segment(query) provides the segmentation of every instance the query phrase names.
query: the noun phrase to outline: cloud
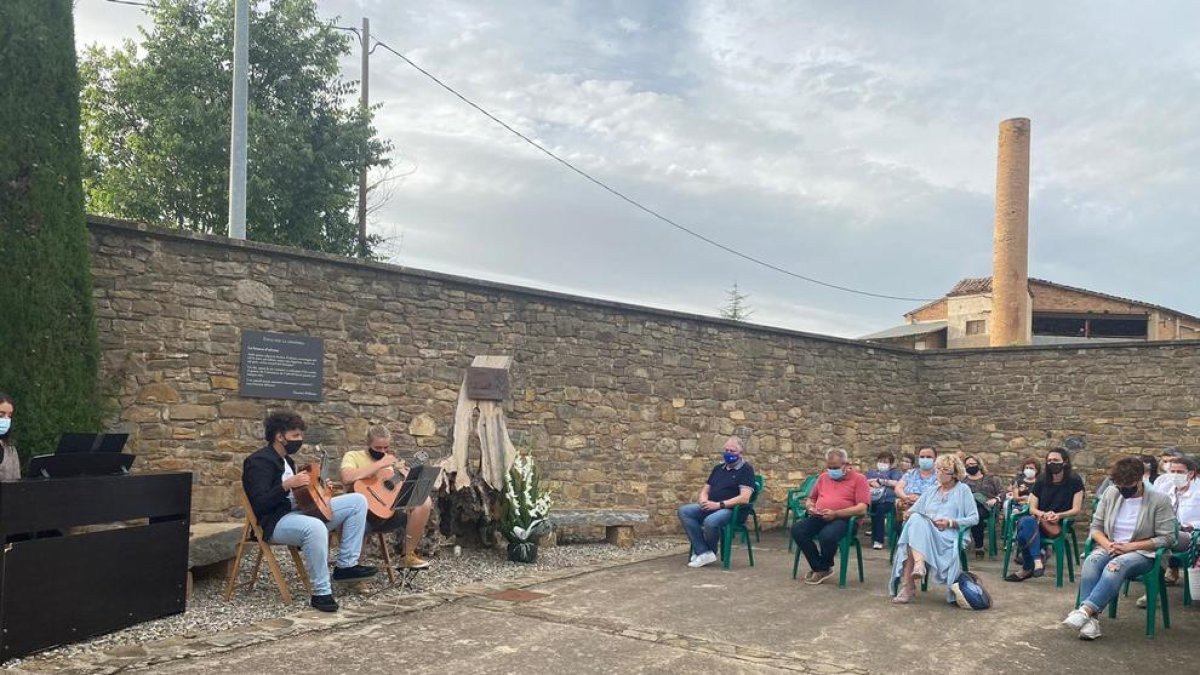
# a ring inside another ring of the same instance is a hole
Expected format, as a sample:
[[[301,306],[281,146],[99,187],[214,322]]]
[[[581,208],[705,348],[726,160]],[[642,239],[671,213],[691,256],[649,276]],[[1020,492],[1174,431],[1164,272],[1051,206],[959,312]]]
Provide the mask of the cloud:
[[[540,143],[625,193],[701,233],[763,259],[830,282],[896,295],[938,296],[960,277],[989,274],[997,122],[1010,116],[1033,118],[1032,275],[1200,313],[1191,290],[1199,285],[1190,257],[1200,242],[1190,188],[1200,177],[1200,75],[1200,40],[1194,34],[1200,7],[1180,0],[1145,10],[1117,2],[1019,2],[851,3],[720,0],[704,2],[489,2],[461,0],[403,3],[329,0],[321,10],[352,24],[369,14],[374,33]],[[851,336],[887,327],[915,304],[850,296],[773,273],[707,246],[632,208],[537,152],[380,49],[372,59],[372,98],[383,104],[377,127],[396,144],[399,163],[417,167],[378,215],[375,230],[404,241],[398,262],[616,299],[715,314],[733,280],[753,296],[756,322]],[[111,42],[130,32],[135,9],[79,0],[77,42]],[[348,79],[358,79],[357,55],[343,68]]]

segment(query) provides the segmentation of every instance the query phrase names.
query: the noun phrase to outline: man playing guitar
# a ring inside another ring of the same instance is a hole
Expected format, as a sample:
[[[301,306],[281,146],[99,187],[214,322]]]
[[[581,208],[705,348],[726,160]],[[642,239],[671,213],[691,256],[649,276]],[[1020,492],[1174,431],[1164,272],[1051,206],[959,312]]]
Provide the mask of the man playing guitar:
[[[366,527],[367,500],[359,494],[338,495],[330,500],[331,516],[328,522],[296,510],[296,499],[291,491],[306,489],[313,480],[321,480],[303,471],[298,473],[291,456],[300,449],[306,424],[297,413],[285,410],[271,412],[264,421],[264,435],[268,445],[248,456],[243,464],[242,485],[267,541],[272,544],[300,546],[312,585],[311,606],[321,611],[332,612],[339,609],[331,589],[328,559],[329,530],[341,528],[340,545],[332,580],[337,582],[362,580],[376,575],[376,568],[357,564]]]
[[[341,464],[341,480],[349,490],[353,482],[374,477],[383,480],[396,476],[407,477],[408,469],[391,451],[391,432],[383,426],[373,426],[367,431],[367,449],[347,451],[343,457]],[[406,528],[403,540],[403,555],[397,568],[402,569],[423,569],[429,567],[429,563],[416,555],[416,549],[424,533],[432,507],[432,499],[427,499],[423,504],[408,511],[406,524],[401,516],[392,516],[383,522],[372,517],[371,524],[376,531],[393,531],[402,525]]]

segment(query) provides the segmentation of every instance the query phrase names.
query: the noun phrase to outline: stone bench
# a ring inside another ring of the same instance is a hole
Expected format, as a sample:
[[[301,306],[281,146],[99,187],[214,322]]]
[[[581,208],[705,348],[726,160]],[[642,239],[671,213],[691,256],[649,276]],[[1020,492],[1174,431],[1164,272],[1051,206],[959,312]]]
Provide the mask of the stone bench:
[[[218,523],[192,523],[189,528],[188,581],[188,593],[190,597],[194,569],[202,569],[211,570],[215,573],[225,574],[234,557],[244,522],[220,522]]]
[[[644,511],[609,509],[581,509],[579,510],[561,510],[553,511],[548,515],[547,519],[554,530],[564,527],[605,527],[608,543],[624,548],[632,546],[634,539],[634,525],[648,522],[648,513]]]

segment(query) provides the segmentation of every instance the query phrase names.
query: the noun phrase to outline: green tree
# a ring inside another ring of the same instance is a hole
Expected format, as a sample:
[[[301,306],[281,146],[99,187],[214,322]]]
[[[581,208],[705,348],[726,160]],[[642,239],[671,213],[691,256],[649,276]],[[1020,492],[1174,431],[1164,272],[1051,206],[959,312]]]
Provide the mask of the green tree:
[[[24,456],[49,452],[60,431],[97,431],[100,421],[98,386],[98,350],[94,329],[88,241],[83,205],[79,127],[79,84],[74,47],[72,0],[6,0],[0,3],[0,259],[0,387],[15,398],[13,437]]]
[[[750,296],[740,292],[736,280],[731,288],[726,291],[728,300],[726,304],[720,308],[720,313],[723,318],[735,321],[744,321],[753,315],[754,311],[747,303]]]
[[[159,0],[151,10],[153,25],[139,45],[129,41],[115,50],[89,46],[81,66],[84,87],[82,99],[87,207],[92,212],[209,233],[226,234],[232,67],[233,0]],[[387,165],[390,146],[377,138],[369,117],[353,101],[358,86],[339,77],[339,58],[350,52],[351,38],[318,19],[315,0],[274,0],[251,4],[247,217],[248,239],[345,255],[357,254],[356,193],[360,168]]]

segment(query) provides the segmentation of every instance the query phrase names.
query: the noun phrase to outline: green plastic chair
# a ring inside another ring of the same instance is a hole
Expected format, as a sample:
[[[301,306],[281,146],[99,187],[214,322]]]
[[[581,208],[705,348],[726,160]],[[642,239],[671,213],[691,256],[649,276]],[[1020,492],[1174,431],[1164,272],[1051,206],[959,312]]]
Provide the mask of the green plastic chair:
[[[1156,549],[1153,566],[1145,573],[1139,576],[1126,579],[1124,592],[1127,596],[1130,581],[1141,581],[1146,589],[1147,604],[1146,609],[1146,636],[1150,639],[1155,638],[1156,622],[1156,613],[1161,607],[1162,621],[1164,629],[1170,629],[1170,620],[1168,594],[1164,578],[1165,558],[1172,554],[1164,546]],[[1117,594],[1109,604],[1109,617],[1114,620],[1117,616],[1117,606],[1121,594]],[[1084,551],[1085,558],[1094,549],[1094,541],[1089,538]],[[1082,588],[1077,591],[1076,608],[1080,605]]]
[[[788,529],[788,517],[791,516],[794,524],[808,515],[805,503],[817,481],[819,474],[807,477],[801,486],[797,488],[790,488],[787,493],[783,527],[788,536],[788,552],[792,551],[794,545]]]
[[[1041,540],[1044,548],[1047,544],[1053,548],[1055,556],[1055,567],[1056,587],[1064,587],[1063,578],[1064,562],[1071,583],[1075,583],[1075,559],[1079,557],[1079,547],[1075,531],[1073,518],[1066,518],[1061,520],[1062,530],[1058,536],[1052,537],[1042,536]],[[1007,578],[1010,563],[1013,557],[1012,550],[1017,538],[1015,526],[1015,516],[1021,514],[1011,514],[1012,522],[1008,528],[1010,535],[1005,541],[1004,558],[1001,574],[1001,579]]]
[[[761,542],[761,530],[755,506],[755,502],[758,495],[762,493],[764,488],[765,480],[762,475],[755,475],[755,491],[754,496],[751,502],[748,506],[749,516],[753,521],[754,526],[755,542],[757,543]]]
[[[857,526],[860,516],[851,516],[849,521],[847,532],[839,542],[838,550],[839,560],[839,577],[838,588],[846,588],[850,549],[854,549],[857,559],[858,576],[860,583],[864,583],[865,578],[864,573],[862,547],[857,535]],[[802,552],[797,545],[794,559],[792,577],[797,579]]]
[[[754,561],[750,533],[745,523],[746,519],[754,513],[754,509],[757,499],[761,493],[764,482],[762,475],[755,475],[755,489],[748,504],[738,504],[733,507],[731,519],[722,529],[720,552],[723,569],[731,569],[732,548],[734,537],[740,534],[747,549],[750,567],[754,567]]]
[[[1179,562],[1182,570],[1181,581],[1184,590],[1183,595],[1183,602],[1184,606],[1190,606],[1193,599],[1191,593],[1189,579],[1190,569],[1200,557],[1200,532],[1193,532],[1191,547],[1187,551],[1181,552],[1173,552],[1172,557]]]

